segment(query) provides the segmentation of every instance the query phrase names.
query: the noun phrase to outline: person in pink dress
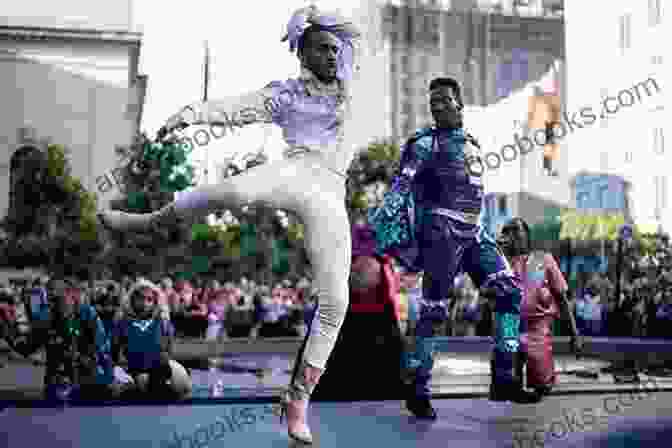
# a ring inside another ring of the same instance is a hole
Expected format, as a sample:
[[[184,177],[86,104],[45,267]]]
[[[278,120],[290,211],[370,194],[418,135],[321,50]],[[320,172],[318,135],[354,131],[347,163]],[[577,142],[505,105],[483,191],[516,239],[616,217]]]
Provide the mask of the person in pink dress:
[[[228,290],[221,288],[216,291],[211,299],[208,303],[208,326],[206,334],[206,340],[211,341],[215,341],[221,339],[228,339],[225,325],[226,319],[226,314],[230,306],[229,299],[230,294]]]
[[[531,238],[528,224],[522,218],[514,218],[503,226],[497,241],[509,262],[517,280],[523,290],[523,299],[521,305],[521,326],[520,333],[521,351],[524,355],[516,367],[521,377],[524,364],[527,363],[527,386],[535,390],[540,398],[549,393],[556,381],[554,366],[552,328],[553,321],[563,312],[569,321],[572,333],[570,346],[577,355],[583,346],[568,300],[568,285],[554,258],[551,254],[531,250]]]

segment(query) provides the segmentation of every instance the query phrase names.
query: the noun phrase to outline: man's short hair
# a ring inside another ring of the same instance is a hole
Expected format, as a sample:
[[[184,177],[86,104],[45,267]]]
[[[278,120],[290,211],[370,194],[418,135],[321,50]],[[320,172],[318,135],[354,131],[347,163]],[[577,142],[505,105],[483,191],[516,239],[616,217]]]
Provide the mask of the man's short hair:
[[[461,90],[460,86],[457,80],[447,77],[439,77],[434,79],[430,82],[429,89],[430,92],[438,88],[443,87],[448,87],[452,89],[455,95],[457,101],[460,106],[464,106],[462,101]]]

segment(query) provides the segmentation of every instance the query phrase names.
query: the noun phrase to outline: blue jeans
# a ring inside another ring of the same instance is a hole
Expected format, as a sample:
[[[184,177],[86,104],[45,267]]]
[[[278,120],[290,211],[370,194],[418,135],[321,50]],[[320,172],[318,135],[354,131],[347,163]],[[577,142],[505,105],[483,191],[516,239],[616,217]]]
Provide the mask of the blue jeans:
[[[420,312],[415,332],[416,340],[416,351],[408,357],[408,367],[416,367],[414,385],[416,396],[430,397],[429,383],[434,362],[434,348],[429,338],[435,336],[434,328],[447,319],[448,304],[447,300],[454,286],[455,277],[462,273],[468,273],[477,288],[483,287],[494,289],[496,296],[495,308],[496,316],[494,341],[495,381],[504,382],[513,382],[513,354],[519,350],[520,305],[522,293],[504,256],[495,243],[479,226],[460,222],[442,215],[432,215],[423,220],[421,243],[422,250],[421,261],[424,269],[423,286],[423,298],[420,302]]]

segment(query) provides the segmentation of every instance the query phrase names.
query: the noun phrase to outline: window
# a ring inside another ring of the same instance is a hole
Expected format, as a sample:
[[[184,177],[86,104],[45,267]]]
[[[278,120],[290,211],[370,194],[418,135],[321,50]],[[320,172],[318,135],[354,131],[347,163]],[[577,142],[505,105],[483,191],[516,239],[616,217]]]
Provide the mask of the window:
[[[631,14],[627,13],[629,14],[622,15],[619,20],[620,32],[619,31],[620,41],[620,47],[623,52],[631,47]]]
[[[608,162],[608,152],[604,151],[600,153],[600,167],[601,171],[605,172],[609,169]]]
[[[651,64],[654,65],[662,65],[663,63],[663,56],[661,55],[655,55],[651,57]]]
[[[588,208],[589,194],[586,192],[581,192],[577,194],[577,208],[582,209]]]
[[[656,200],[656,213],[659,217],[667,207],[667,176],[655,176],[654,180]]]
[[[661,176],[660,175],[661,190],[661,194],[662,198],[661,199],[661,208],[666,211],[668,203],[667,199],[668,187],[668,181],[667,183],[668,177],[665,175]]]
[[[607,186],[600,186],[599,189],[599,208],[602,209],[608,208],[609,204],[609,187]]]
[[[626,151],[625,156],[625,162],[628,163],[632,163],[633,161],[633,155],[632,151]]]
[[[648,3],[649,9],[648,7],[649,15],[649,26],[655,26],[661,24],[662,20],[662,0],[649,0]]]
[[[654,129],[654,140],[653,144],[654,148],[654,152],[658,155],[664,155],[664,139],[663,128],[658,127]]]
[[[501,216],[506,216],[508,212],[507,201],[507,197],[505,196],[501,196],[497,198],[498,214]]]

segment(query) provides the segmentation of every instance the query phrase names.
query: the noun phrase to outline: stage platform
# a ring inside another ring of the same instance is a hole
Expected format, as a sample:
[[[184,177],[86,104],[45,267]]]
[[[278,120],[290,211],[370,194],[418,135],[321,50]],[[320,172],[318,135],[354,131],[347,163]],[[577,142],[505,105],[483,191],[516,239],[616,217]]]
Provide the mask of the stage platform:
[[[315,403],[310,409],[310,420],[315,438],[315,447],[329,448],[383,446],[388,448],[417,447],[440,448],[456,446],[463,448],[606,446],[611,448],[632,446],[667,447],[672,433],[672,393],[644,393],[634,398],[628,394],[616,395],[583,395],[571,397],[551,397],[541,403],[533,405],[516,405],[508,403],[492,403],[484,399],[434,400],[438,415],[437,422],[421,422],[408,415],[399,401],[340,403]],[[156,406],[113,406],[46,408],[10,408],[0,412],[0,447],[46,446],[53,448],[89,447],[102,448],[141,448],[280,447],[297,446],[290,442],[271,402],[241,399],[231,402],[212,402],[206,405],[189,404]]]
[[[194,399],[213,398],[210,388],[213,382],[213,376],[223,384],[223,394],[218,398],[273,398],[287,385],[298,345],[296,340],[277,340],[268,339],[255,341],[233,341],[217,344],[181,341],[176,348],[176,359],[191,370]],[[667,341],[656,341],[617,339],[594,339],[587,339],[585,355],[578,360],[563,347],[564,341],[556,341],[555,358],[558,383],[553,392],[560,395],[572,394],[616,392],[639,386],[635,384],[619,384],[613,375],[603,370],[614,360],[633,359],[641,366],[666,358],[665,354],[672,352],[672,345]],[[436,398],[486,398],[489,384],[489,354],[491,347],[489,338],[436,338],[438,350],[431,387]],[[4,367],[0,368],[0,400],[34,400],[40,398],[44,371],[44,366],[12,354]],[[672,378],[648,375],[642,372],[639,376],[640,383],[663,390],[672,390]],[[217,368],[214,374],[207,369],[211,361],[216,361]]]
[[[602,371],[613,359],[655,357],[670,351],[670,342],[631,340],[589,340],[586,345],[588,357],[577,359],[558,346],[556,361],[559,381],[552,395],[540,404],[524,405],[490,402],[485,398],[489,382],[488,365],[490,342],[488,338],[438,338],[439,349],[432,386],[439,419],[434,423],[419,422],[409,415],[392,390],[388,401],[366,402],[316,402],[311,406],[310,419],[316,438],[316,447],[362,447],[380,444],[388,448],[407,447],[500,447],[669,446],[672,434],[672,382],[670,378],[640,376],[640,384],[617,384],[613,376]],[[218,344],[181,341],[177,356],[191,369],[194,386],[193,398],[180,403],[95,403],[88,405],[53,406],[39,400],[44,368],[29,361],[12,360],[0,371],[0,422],[0,447],[47,446],[51,448],[68,447],[137,447],[196,448],[243,446],[252,448],[292,446],[276,414],[278,391],[288,383],[290,369],[298,346],[295,340],[234,341]],[[210,388],[214,374],[207,370],[210,354],[217,364],[214,375],[225,387],[216,398]],[[576,372],[597,372],[597,377],[587,377]]]

